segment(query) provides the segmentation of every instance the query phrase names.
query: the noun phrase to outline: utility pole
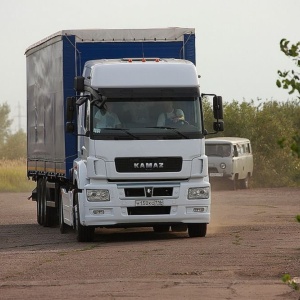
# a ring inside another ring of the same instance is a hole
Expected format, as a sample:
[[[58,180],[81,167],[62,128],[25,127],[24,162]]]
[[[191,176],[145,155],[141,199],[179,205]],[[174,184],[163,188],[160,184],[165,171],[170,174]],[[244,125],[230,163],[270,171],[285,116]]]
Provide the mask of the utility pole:
[[[19,132],[22,128],[21,120],[23,117],[27,117],[26,116],[21,114],[21,106],[19,101],[18,103],[18,116],[17,114],[18,122],[18,130]]]

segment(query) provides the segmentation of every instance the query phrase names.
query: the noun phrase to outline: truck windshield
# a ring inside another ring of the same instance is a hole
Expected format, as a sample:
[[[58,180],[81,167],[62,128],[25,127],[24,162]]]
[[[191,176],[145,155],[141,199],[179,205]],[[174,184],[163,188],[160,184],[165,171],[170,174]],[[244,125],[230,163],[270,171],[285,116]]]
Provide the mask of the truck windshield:
[[[168,138],[173,139],[194,138],[198,138],[202,137],[202,120],[200,110],[199,97],[173,98],[142,98],[121,99],[111,98],[107,99],[104,105],[100,108],[99,102],[92,105],[91,132],[91,138],[98,139],[164,139]]]

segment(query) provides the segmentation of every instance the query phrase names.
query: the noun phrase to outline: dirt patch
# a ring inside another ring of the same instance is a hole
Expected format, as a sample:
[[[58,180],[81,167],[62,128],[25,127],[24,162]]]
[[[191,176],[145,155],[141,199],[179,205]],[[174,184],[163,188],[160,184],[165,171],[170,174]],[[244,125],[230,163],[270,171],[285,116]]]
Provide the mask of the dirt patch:
[[[28,194],[0,194],[0,299],[30,299],[34,298],[53,299],[190,299],[299,299],[300,293],[281,281],[281,277],[288,273],[293,277],[300,277],[300,247],[299,242],[300,224],[296,222],[295,216],[300,213],[300,189],[281,188],[277,189],[223,190],[213,191],[212,202],[212,219],[206,238],[189,238],[187,233],[154,233],[152,228],[130,229],[97,229],[94,243],[77,243],[73,232],[61,235],[58,228],[46,228],[36,224],[36,203],[26,200]]]

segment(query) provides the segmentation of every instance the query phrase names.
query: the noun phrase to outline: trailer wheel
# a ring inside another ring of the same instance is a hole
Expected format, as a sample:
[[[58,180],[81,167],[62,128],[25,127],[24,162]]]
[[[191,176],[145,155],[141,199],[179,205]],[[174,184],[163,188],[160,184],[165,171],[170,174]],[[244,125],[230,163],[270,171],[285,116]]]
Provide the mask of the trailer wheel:
[[[207,228],[207,224],[205,223],[198,223],[194,224],[194,223],[192,224],[188,224],[188,231],[189,237],[205,237],[206,235]]]
[[[40,178],[37,182],[37,222],[39,225],[43,225],[43,215],[42,198],[43,189],[42,180],[44,179]]]
[[[153,231],[158,233],[169,232],[169,230],[170,226],[168,225],[157,225],[153,226]]]
[[[78,201],[78,194],[76,191],[74,196],[75,198],[75,204],[77,209],[75,209],[76,213],[76,231],[77,241],[80,242],[93,242],[94,238],[94,234],[95,228],[93,227],[87,226],[83,226],[80,222],[80,215]]]
[[[43,223],[44,227],[50,227],[55,225],[56,211],[56,209],[52,207],[47,206],[47,200],[52,200],[50,189],[46,187],[46,179],[44,179],[43,184],[43,194],[42,198],[43,208],[43,218],[44,222]]]

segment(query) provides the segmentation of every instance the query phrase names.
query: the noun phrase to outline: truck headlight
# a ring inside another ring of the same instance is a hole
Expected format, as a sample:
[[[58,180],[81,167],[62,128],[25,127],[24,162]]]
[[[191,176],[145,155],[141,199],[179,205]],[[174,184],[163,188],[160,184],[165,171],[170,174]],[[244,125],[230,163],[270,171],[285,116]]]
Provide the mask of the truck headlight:
[[[209,197],[209,187],[203,187],[205,188],[197,187],[195,188],[189,188],[188,193],[188,199],[208,199]]]
[[[105,189],[100,189],[98,190],[87,190],[87,200],[91,202],[95,202],[108,201],[110,200],[109,190]]]
[[[221,163],[220,166],[221,169],[225,169],[226,168],[226,164],[225,163]]]

